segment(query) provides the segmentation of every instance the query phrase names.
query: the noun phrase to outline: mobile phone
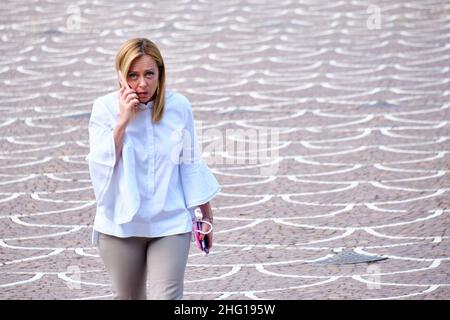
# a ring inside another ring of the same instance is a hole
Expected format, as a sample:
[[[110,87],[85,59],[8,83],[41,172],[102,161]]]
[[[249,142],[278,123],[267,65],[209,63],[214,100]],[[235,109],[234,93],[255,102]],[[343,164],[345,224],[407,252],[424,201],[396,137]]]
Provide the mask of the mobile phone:
[[[198,248],[199,249],[205,253],[208,254],[209,252],[208,245],[208,241],[206,235],[204,235],[203,240],[200,240],[200,234],[198,231],[198,230],[202,230],[202,223],[201,221],[197,221],[195,222],[194,223],[194,235],[196,244]]]
[[[207,255],[209,252],[209,248],[208,250],[209,245],[208,238],[205,234],[203,238],[203,239],[202,243],[203,241],[204,250],[203,250]]]

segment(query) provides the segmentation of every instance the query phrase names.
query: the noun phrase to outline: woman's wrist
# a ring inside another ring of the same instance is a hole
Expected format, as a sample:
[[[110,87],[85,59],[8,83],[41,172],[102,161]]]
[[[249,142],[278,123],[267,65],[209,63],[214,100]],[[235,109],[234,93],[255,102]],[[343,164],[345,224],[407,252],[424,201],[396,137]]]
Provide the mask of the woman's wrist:
[[[129,120],[129,119],[119,116],[118,120],[116,124],[116,126],[118,129],[125,130],[126,126],[127,127]]]
[[[213,223],[213,217],[208,215],[209,216],[203,216],[202,219],[203,220],[207,221],[211,223]]]
[[[213,216],[211,206],[209,202],[206,203],[199,206],[202,214],[202,220],[204,220],[210,222],[212,225],[213,221]]]

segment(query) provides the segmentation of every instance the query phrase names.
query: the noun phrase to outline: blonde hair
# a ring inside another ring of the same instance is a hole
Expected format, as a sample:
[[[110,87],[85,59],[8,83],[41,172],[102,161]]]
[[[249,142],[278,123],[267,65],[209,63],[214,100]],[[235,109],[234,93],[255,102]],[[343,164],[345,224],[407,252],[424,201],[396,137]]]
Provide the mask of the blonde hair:
[[[145,38],[135,38],[127,41],[120,48],[116,56],[116,71],[120,70],[125,77],[127,77],[130,68],[133,62],[144,55],[150,56],[155,62],[158,68],[159,73],[158,84],[152,110],[152,122],[155,123],[159,122],[163,116],[165,104],[165,65],[160,51],[156,44]]]

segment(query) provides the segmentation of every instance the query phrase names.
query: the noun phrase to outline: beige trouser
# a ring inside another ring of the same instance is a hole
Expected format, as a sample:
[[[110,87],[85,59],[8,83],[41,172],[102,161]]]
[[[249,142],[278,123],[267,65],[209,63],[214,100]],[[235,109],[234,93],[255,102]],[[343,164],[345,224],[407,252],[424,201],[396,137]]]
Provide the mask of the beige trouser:
[[[187,233],[155,238],[135,237],[121,238],[101,233],[99,234],[98,251],[112,280],[113,298],[123,300],[133,299],[143,300],[147,298],[146,281],[148,275],[149,282],[149,298],[156,300],[170,300],[181,299],[183,295],[183,289],[184,275],[190,247],[191,232]]]

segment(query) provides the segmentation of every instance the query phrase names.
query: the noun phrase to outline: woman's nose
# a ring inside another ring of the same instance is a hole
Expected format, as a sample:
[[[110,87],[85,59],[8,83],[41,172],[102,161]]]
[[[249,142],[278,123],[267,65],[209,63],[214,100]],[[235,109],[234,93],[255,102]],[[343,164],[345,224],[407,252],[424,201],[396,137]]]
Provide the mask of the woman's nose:
[[[138,83],[139,86],[142,87],[146,87],[146,82],[144,77],[140,77]]]

